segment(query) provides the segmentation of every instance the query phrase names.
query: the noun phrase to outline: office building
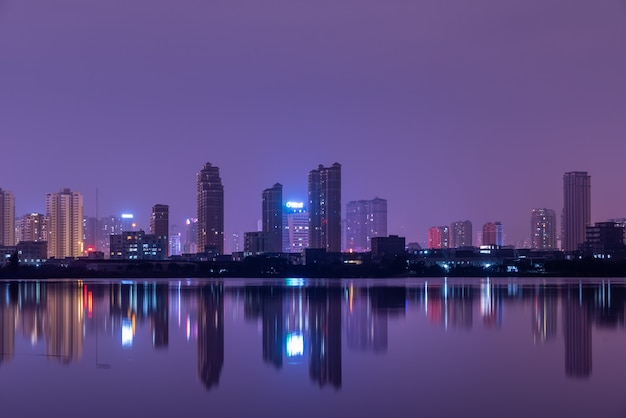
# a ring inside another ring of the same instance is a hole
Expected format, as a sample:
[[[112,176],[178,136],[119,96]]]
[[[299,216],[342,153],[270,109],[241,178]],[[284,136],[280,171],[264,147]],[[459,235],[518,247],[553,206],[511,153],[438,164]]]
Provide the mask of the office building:
[[[553,250],[557,249],[556,224],[556,215],[553,210],[544,208],[537,208],[532,209],[531,218],[531,248],[539,250]]]
[[[198,229],[197,226],[198,222],[197,218],[187,218],[185,222],[185,238],[182,250],[183,254],[194,254],[198,252],[197,249]]]
[[[443,249],[450,248],[450,236],[449,231],[450,231],[448,226],[440,226],[436,227],[432,227],[428,229],[428,249]]]
[[[341,164],[335,163],[330,167],[326,167],[319,165],[317,169],[310,171],[308,175],[308,189],[309,231],[309,248],[324,249],[329,252],[341,252]]]
[[[495,222],[488,222],[483,226],[482,237],[482,245],[495,246],[504,246],[504,241],[503,226],[501,222]]]
[[[13,246],[16,244],[15,229],[15,202],[13,193],[9,191],[0,188],[0,246]]]
[[[356,252],[366,252],[371,251],[371,239],[374,237],[383,237],[387,236],[387,201],[377,197],[371,200],[348,201],[346,213],[346,236],[347,234],[346,250]]]
[[[585,242],[586,227],[590,225],[591,221],[591,195],[590,191],[591,185],[590,177],[587,172],[566,172],[563,178],[563,189],[564,203],[563,207],[562,242],[562,249],[566,252],[578,251],[579,245]]]
[[[266,236],[265,247],[262,252],[281,253],[283,248],[282,242],[283,224],[282,185],[277,183],[271,188],[265,189],[262,194],[262,231]]]
[[[452,223],[450,227],[450,244],[451,248],[472,247],[472,223],[468,220],[463,221],[457,221]]]
[[[624,235],[625,229],[622,223],[610,222],[598,222],[591,226],[586,226],[586,240],[583,246],[588,255],[591,255],[597,258],[604,258],[623,259],[625,254]]]
[[[147,234],[142,230],[137,231],[123,231],[119,234],[109,236],[110,242],[110,259],[123,260],[164,260],[168,245],[167,237],[163,236],[158,236],[154,234]]]
[[[152,211],[150,221],[150,234],[156,235],[158,239],[163,240],[169,243],[168,236],[169,236],[169,206],[162,204],[157,204],[152,207]],[[165,257],[169,257],[169,244],[165,248]]]
[[[218,168],[210,163],[206,163],[203,168],[197,175],[197,231],[198,235],[197,240],[197,251],[203,253],[208,252],[216,254],[224,254],[224,191]]]
[[[50,193],[46,195],[46,209],[48,236],[48,257],[62,258],[69,257],[78,257],[83,255],[83,196],[78,192],[73,192],[68,188],[64,188],[60,193]]]
[[[304,249],[308,248],[309,232],[309,214],[303,202],[293,201],[287,201],[283,208],[283,252],[288,253],[302,253]]]

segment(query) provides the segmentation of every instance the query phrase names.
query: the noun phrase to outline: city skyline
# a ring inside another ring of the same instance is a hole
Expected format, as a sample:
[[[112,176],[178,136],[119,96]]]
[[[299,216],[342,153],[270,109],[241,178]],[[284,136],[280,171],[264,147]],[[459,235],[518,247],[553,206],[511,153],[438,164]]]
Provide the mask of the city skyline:
[[[0,141],[0,188],[14,192],[17,216],[45,212],[45,193],[65,187],[82,192],[86,216],[133,213],[146,231],[154,202],[169,204],[171,224],[183,225],[185,219],[197,217],[193,176],[206,160],[220,167],[225,189],[224,236],[256,229],[260,191],[277,182],[282,183],[285,200],[306,201],[308,170],[323,161],[342,163],[343,203],[383,195],[388,201],[388,232],[425,245],[428,227],[462,219],[471,219],[475,229],[496,218],[506,227],[506,243],[515,244],[528,238],[528,213],[534,208],[562,209],[561,175],[570,171],[588,171],[594,181],[592,223],[626,216],[626,195],[618,192],[625,173],[621,157],[626,135],[626,55],[626,7],[622,1],[596,3],[579,0],[533,0],[509,4],[488,0],[421,3],[402,1],[387,5],[369,1],[317,2],[313,4],[212,4],[137,0],[131,3],[112,0],[105,5],[65,0],[60,7],[41,0],[26,3],[0,0]]]

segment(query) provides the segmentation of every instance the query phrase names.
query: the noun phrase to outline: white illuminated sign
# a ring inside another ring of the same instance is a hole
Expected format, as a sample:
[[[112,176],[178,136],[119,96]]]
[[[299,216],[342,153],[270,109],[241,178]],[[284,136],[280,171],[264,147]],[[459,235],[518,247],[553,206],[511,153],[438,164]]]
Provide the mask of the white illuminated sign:
[[[302,202],[294,202],[290,201],[286,203],[286,207],[292,209],[300,209],[304,208],[304,203]]]
[[[132,214],[125,214],[127,213],[123,214],[120,216],[124,219],[133,219],[134,217],[134,215]]]

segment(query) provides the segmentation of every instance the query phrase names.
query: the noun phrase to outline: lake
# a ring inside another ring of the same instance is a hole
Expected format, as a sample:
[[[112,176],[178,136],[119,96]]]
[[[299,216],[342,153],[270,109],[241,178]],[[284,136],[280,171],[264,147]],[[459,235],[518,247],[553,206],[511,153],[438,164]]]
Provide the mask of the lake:
[[[626,279],[432,279],[274,280],[250,279],[204,280],[134,280],[0,281],[0,410],[3,417],[413,417],[626,417],[626,338],[625,321]]]

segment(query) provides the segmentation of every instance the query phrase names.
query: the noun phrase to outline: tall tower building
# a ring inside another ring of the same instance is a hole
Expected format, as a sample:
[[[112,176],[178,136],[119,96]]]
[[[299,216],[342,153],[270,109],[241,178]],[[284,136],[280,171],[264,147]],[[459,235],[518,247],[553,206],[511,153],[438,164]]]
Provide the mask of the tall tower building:
[[[450,227],[451,241],[451,248],[472,247],[472,223],[468,220],[463,221],[457,221],[452,223]]]
[[[584,243],[585,239],[586,227],[590,225],[591,221],[591,201],[590,188],[591,186],[590,177],[587,172],[566,172],[563,178],[564,197],[563,214],[563,224],[562,228],[563,234],[562,241],[563,249],[566,253],[578,250],[578,245]]]
[[[283,221],[282,204],[282,185],[277,183],[271,188],[265,189],[262,194],[262,230],[266,235],[266,239],[265,252],[279,253],[283,251],[282,244]]]
[[[162,204],[157,204],[152,207],[152,211],[150,221],[150,233],[157,236],[157,238],[165,242],[169,242],[168,238],[169,234],[169,206]],[[169,257],[169,245],[166,245],[165,250],[165,257]]]
[[[15,202],[13,193],[9,191],[3,190],[0,187],[0,246],[13,246],[16,244],[15,235]]]
[[[491,245],[502,246],[504,245],[504,241],[503,226],[501,222],[489,222],[483,225],[482,241],[482,245]]]
[[[532,209],[531,218],[531,249],[548,250],[553,250],[557,248],[556,230],[556,215],[553,209],[539,208]]]
[[[199,252],[209,251],[224,254],[224,194],[222,182],[219,173],[219,168],[210,163],[206,163],[203,168],[197,175],[197,231],[198,233],[197,246]]]
[[[282,237],[283,247],[283,252],[288,253],[300,253],[306,248],[308,248],[309,232],[309,218],[307,210],[303,202],[297,201],[287,201],[283,208],[283,233]]]
[[[371,239],[374,237],[383,237],[387,236],[387,200],[376,197],[372,200],[365,200],[351,201],[347,203],[346,224],[346,232],[347,236],[346,249],[357,252],[364,252],[371,251]]]
[[[73,192],[68,188],[64,188],[60,193],[50,193],[46,195],[46,211],[48,222],[47,226],[48,234],[48,257],[62,258],[69,257],[78,257],[82,255],[83,249],[83,196],[78,192]]]
[[[341,164],[335,163],[330,167],[325,167],[321,165],[316,169],[310,171],[308,176],[309,222],[309,248],[318,248],[325,249],[329,252],[341,252]]]

